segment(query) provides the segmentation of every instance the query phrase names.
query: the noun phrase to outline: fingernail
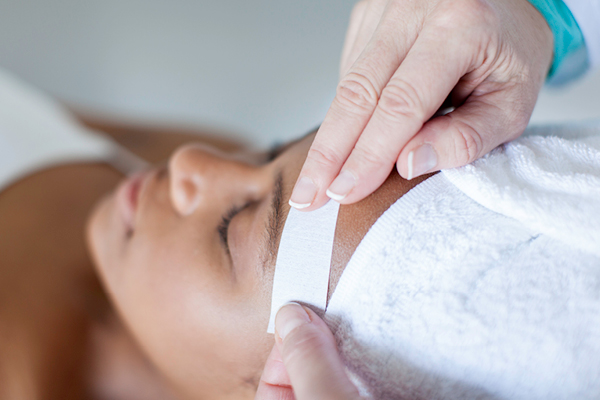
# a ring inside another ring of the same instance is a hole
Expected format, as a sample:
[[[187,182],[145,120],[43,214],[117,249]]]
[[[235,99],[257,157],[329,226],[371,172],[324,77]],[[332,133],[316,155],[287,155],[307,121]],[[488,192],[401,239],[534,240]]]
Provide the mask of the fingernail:
[[[425,144],[419,147],[415,150],[410,152],[408,156],[408,180],[426,173],[437,166],[437,156],[431,145]]]
[[[327,196],[334,200],[339,201],[345,198],[355,186],[356,180],[353,174],[350,171],[346,170],[340,173],[330,186],[326,192]]]
[[[282,306],[276,314],[275,323],[275,329],[277,333],[282,340],[293,330],[298,327],[311,321],[307,313],[301,305],[295,302],[289,302]]]
[[[305,176],[300,179],[296,184],[293,190],[291,197],[289,201],[289,205],[297,209],[302,209],[307,207],[311,205],[316,195],[317,191],[317,187],[311,178]]]

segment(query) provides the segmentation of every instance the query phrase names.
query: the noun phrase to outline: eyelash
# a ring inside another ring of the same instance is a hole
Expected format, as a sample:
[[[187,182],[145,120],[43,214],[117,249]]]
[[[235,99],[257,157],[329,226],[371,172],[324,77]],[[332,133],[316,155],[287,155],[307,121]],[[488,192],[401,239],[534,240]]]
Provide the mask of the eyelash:
[[[223,215],[220,223],[217,229],[222,243],[227,253],[230,254],[230,251],[228,243],[228,231],[231,221],[235,216],[249,205],[249,202],[241,207],[235,206],[230,209]],[[282,150],[281,146],[278,145],[271,148],[268,153],[267,158],[267,162],[273,161],[280,154]]]
[[[223,215],[220,223],[217,229],[220,239],[228,255],[230,255],[230,251],[228,243],[228,232],[229,226],[233,218],[240,212],[247,207],[251,203],[246,203],[241,207],[235,206],[230,209]],[[270,162],[277,158],[285,149],[285,146],[277,145],[272,147],[269,151],[267,155],[267,162]]]
[[[231,221],[235,216],[249,205],[249,202],[241,207],[235,206],[230,209],[223,215],[220,223],[217,229],[218,232],[223,245],[227,253],[230,254],[230,251],[228,243],[228,231]]]

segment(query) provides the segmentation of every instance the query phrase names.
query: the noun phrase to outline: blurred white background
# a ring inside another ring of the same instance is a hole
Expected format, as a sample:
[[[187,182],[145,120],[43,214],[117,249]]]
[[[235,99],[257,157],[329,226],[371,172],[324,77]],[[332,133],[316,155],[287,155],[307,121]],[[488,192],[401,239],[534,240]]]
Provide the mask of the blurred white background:
[[[323,118],[334,95],[338,76],[338,62],[353,0],[218,0],[112,0],[92,1],[70,0],[0,0],[0,66],[7,69],[69,103],[126,119],[216,127],[239,134],[261,147],[296,136],[317,125]],[[533,117],[534,122],[560,121],[576,119],[600,118],[600,71],[568,87],[544,90]]]

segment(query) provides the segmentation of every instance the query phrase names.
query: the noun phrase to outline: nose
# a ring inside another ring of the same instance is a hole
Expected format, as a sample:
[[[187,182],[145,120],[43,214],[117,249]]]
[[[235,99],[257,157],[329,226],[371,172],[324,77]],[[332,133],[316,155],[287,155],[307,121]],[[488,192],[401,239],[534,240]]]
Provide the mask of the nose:
[[[222,209],[223,212],[233,206],[240,206],[250,201],[258,199],[266,190],[267,182],[260,168],[234,160],[215,149],[198,144],[184,146],[176,151],[172,156],[169,162],[170,184],[170,198],[176,212],[182,216],[190,215],[200,208]]]

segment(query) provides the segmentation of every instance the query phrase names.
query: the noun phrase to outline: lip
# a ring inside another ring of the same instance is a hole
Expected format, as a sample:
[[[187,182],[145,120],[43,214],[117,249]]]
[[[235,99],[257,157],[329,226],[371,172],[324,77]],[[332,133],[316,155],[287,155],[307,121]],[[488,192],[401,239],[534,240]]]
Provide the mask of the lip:
[[[135,218],[139,202],[139,197],[142,185],[147,172],[141,172],[132,175],[120,184],[116,193],[116,201],[119,213],[129,233],[135,229]]]

